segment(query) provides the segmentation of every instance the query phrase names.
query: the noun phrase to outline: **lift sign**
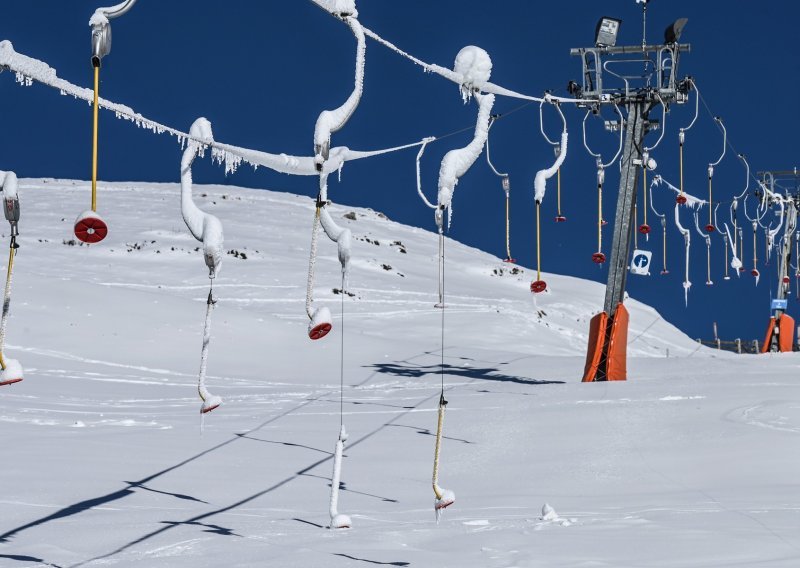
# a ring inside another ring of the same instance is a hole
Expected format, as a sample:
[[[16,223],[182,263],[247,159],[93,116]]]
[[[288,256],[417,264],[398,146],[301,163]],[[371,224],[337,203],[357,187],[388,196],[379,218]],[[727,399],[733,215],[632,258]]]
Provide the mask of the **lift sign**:
[[[771,310],[787,310],[788,306],[788,299],[773,299],[771,303]]]
[[[650,251],[640,250],[638,249],[633,251],[632,261],[630,267],[631,274],[646,276],[650,276],[649,268],[651,260],[652,254]]]

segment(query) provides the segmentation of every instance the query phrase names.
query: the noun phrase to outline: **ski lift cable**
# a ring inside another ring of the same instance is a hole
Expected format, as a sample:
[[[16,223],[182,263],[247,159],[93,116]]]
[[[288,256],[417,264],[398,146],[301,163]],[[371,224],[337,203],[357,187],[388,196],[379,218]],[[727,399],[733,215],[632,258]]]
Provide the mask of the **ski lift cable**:
[[[364,34],[403,57],[422,67],[424,71],[434,73],[459,85],[463,84],[463,75],[451,69],[434,64],[427,63],[395,45],[368,28],[364,27]],[[487,81],[481,88],[482,92],[536,102],[540,102],[548,99],[524,94],[506,88]],[[597,101],[586,99],[579,99],[567,97],[552,97],[560,102],[566,103],[585,104],[595,103]],[[342,20],[344,19],[325,6],[323,0],[309,0],[314,4],[330,15]]]

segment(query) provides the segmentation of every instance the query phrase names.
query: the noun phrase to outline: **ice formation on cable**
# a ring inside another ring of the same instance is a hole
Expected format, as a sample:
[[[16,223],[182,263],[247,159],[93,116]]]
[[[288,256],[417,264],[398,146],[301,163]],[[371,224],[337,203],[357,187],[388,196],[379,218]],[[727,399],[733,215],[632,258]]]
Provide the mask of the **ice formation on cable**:
[[[314,140],[314,161],[316,170],[321,172],[323,163],[328,159],[330,151],[331,134],[341,129],[353,114],[360,101],[363,90],[365,66],[365,56],[366,46],[364,33],[358,20],[354,17],[346,17],[345,19],[357,40],[357,53],[355,71],[355,81],[354,88],[347,100],[339,108],[332,110],[324,110],[319,116],[315,125]],[[334,2],[337,3],[346,4],[349,2]]]
[[[334,455],[333,470],[331,482],[331,489],[329,511],[331,529],[352,528],[352,523],[351,518],[347,515],[338,512],[338,501],[340,486],[342,457],[344,445],[348,437],[344,424],[342,425],[339,436],[336,443]]]
[[[224,248],[222,224],[216,216],[207,213],[198,208],[192,198],[192,164],[197,155],[203,155],[203,146],[196,142],[190,141],[183,154],[181,165],[181,211],[185,222],[189,230],[196,239],[202,242],[205,262],[212,278],[216,276],[220,267],[224,252]],[[196,140],[214,141],[210,122],[204,118],[198,118],[192,125],[190,133]]]
[[[117,118],[132,122],[138,127],[147,129],[157,134],[166,133],[176,137],[181,146],[188,141],[198,142],[201,146],[210,146],[212,150],[212,159],[217,163],[225,164],[225,174],[234,173],[243,161],[256,167],[263,166],[278,172],[293,175],[318,175],[313,156],[294,156],[283,153],[269,153],[240,147],[215,141],[205,141],[195,138],[190,134],[167,126],[147,118],[127,106],[109,101],[101,97],[98,101],[100,107],[113,112]],[[93,100],[93,91],[73,84],[58,77],[55,69],[43,62],[15,52],[12,43],[7,41],[0,41],[0,68],[8,68],[16,74],[17,82],[27,87],[35,81],[58,89],[62,95],[69,95],[91,104]],[[366,158],[403,150],[421,145],[422,141],[374,151],[362,151],[352,150],[346,147],[338,147],[330,149],[330,156],[323,166],[323,172],[330,173],[340,170],[344,162]]]

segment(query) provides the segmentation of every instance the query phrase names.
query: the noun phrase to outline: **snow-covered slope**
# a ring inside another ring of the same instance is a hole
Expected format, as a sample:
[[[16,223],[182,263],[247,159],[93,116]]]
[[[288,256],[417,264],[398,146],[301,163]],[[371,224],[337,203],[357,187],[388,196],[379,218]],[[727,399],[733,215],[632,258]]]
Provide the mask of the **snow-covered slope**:
[[[224,222],[227,252],[213,290],[217,298],[207,376],[209,388],[226,401],[200,424],[196,380],[208,283],[201,249],[182,224],[178,184],[105,183],[98,203],[111,231],[102,245],[78,246],[70,235],[73,219],[89,200],[87,182],[21,180],[21,234],[6,352],[25,366],[25,381],[0,390],[0,422],[4,435],[0,564],[68,566],[542,566],[673,566],[745,565],[796,566],[800,552],[800,510],[791,491],[800,469],[793,456],[800,427],[796,356],[739,357],[700,348],[648,307],[631,300],[629,382],[617,384],[580,384],[589,318],[602,306],[602,285],[547,274],[551,292],[534,298],[528,290],[532,273],[450,240],[446,244],[445,376],[448,404],[440,481],[458,497],[437,527],[430,484],[439,384],[441,310],[437,310],[437,235],[397,224],[372,211],[334,205],[331,215],[354,234],[350,297],[332,292],[342,284],[335,246],[322,235],[314,296],[334,313],[334,331],[321,341],[309,341],[304,304],[313,201],[305,197],[222,186],[195,186],[197,203]],[[353,530],[326,531],[332,454],[339,431],[339,379],[342,299],[345,307],[344,362],[344,421],[351,435],[345,450],[339,510],[353,517]],[[556,507],[556,518],[538,519],[545,501]]]

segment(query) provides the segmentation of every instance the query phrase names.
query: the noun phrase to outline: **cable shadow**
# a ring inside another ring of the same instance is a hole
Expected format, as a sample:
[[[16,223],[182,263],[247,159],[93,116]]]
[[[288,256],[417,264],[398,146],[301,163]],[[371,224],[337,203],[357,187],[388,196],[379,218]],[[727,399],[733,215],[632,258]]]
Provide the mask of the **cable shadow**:
[[[75,568],[110,558],[128,549],[151,539],[164,533],[178,525],[194,523],[238,508],[242,506],[279,489],[323,464],[334,459],[332,454],[318,460],[280,481],[256,493],[241,499],[226,506],[194,516],[182,522],[175,522],[154,530],[107,553],[74,564],[69,568]],[[375,436],[398,420],[407,416],[413,409],[399,414],[367,434],[347,445],[350,450]],[[441,393],[437,392],[419,401],[414,408],[415,409],[439,397]],[[330,482],[330,478],[325,478]]]
[[[410,562],[384,562],[355,557],[347,554],[341,553],[333,553],[333,555],[345,558],[352,560],[363,562],[375,565],[391,566],[404,567],[410,566]]]
[[[447,364],[436,364],[424,366],[418,365],[410,365],[391,363],[378,363],[367,367],[376,369],[378,373],[410,378],[421,378],[428,375],[438,375],[443,372],[450,376],[461,377],[471,379],[514,383],[530,385],[564,384],[564,381],[541,380],[504,374],[499,372],[497,368],[487,367],[458,367]]]
[[[317,528],[322,529],[326,528],[325,526],[306,520],[298,518],[293,518],[292,520],[302,523],[310,525]]]
[[[397,424],[393,424],[392,427],[408,428],[416,431],[416,433],[423,435],[432,436],[436,436],[429,429],[408,425]],[[451,437],[444,435],[443,439],[459,442],[467,444],[474,444],[474,442],[469,441],[469,440]]]
[[[301,444],[287,442],[268,440],[247,435],[246,433],[235,434],[241,438],[264,443],[287,446],[288,447],[294,447],[306,449],[316,452],[322,453],[327,455],[331,455],[331,452],[324,450]]]
[[[364,492],[349,489],[343,481],[340,481],[339,487],[340,491],[346,491],[350,493],[356,494],[373,498],[378,499],[384,502],[399,503],[398,500]],[[315,474],[305,473],[304,476],[316,478],[325,480],[329,481],[328,485],[330,488],[330,478],[328,477],[316,475]]]
[[[153,489],[146,486],[140,483],[136,482],[124,481],[132,488],[143,489],[143,490],[155,493],[174,497],[180,499],[197,502],[199,503],[208,504],[208,502],[198,498],[193,497],[189,495],[182,494]]]
[[[53,568],[61,568],[60,566],[53,564],[47,563],[42,559],[31,556],[21,555],[10,555],[0,554],[0,559],[7,559],[20,562],[33,563],[37,563],[37,565]]]
[[[147,483],[197,460],[234,442],[241,439],[242,434],[235,434],[232,438],[216,445],[176,464],[134,482],[127,482],[127,487],[104,495],[75,503],[48,515],[4,532],[0,534],[0,543],[7,542],[14,536],[29,529],[57,520],[76,515],[96,507],[109,504],[124,498],[134,493],[136,488],[141,488]],[[317,398],[313,398],[264,422],[244,433],[245,435],[259,430],[277,420],[314,402]]]
[[[184,522],[162,521],[162,524],[174,526],[181,525],[191,525],[204,527],[206,528],[203,532],[218,534],[224,536],[233,536],[239,537],[243,536],[233,532],[233,530],[228,528],[222,527],[218,525],[198,522]]]

